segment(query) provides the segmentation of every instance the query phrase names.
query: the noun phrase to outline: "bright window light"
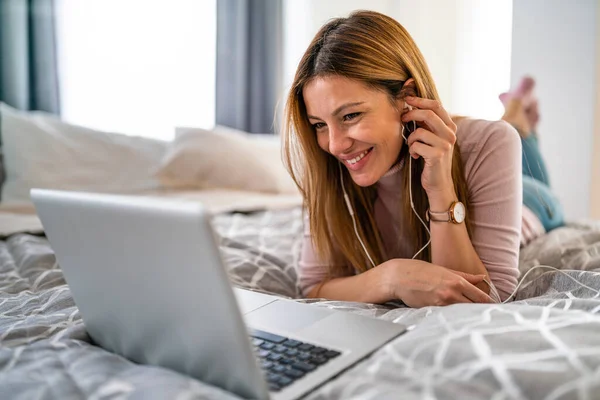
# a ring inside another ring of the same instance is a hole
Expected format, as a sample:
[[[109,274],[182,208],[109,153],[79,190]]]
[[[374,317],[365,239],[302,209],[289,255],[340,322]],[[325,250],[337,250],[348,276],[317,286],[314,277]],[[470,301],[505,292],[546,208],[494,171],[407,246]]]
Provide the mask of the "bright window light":
[[[512,0],[491,1],[471,0],[460,0],[457,19],[458,25],[456,45],[456,64],[452,96],[453,104],[453,112],[474,117],[495,120],[500,119],[503,114],[504,108],[498,98],[499,94],[510,89],[512,30]]]
[[[57,0],[57,34],[62,116],[68,122],[98,129],[167,140],[173,139],[175,126],[213,127],[215,116],[216,12],[216,0]]]

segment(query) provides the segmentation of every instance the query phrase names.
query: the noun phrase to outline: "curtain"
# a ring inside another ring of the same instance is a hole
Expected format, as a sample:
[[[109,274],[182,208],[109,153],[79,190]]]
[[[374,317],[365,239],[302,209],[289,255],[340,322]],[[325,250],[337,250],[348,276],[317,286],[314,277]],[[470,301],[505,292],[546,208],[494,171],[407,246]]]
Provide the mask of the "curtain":
[[[39,110],[59,114],[60,110],[56,48],[55,23],[54,0],[0,0],[0,100],[16,108],[24,110]]]
[[[266,133],[275,131],[273,125],[278,99],[281,93],[280,86],[282,71],[282,50],[283,32],[282,27],[283,9],[282,0],[217,0],[217,53],[216,76],[216,124],[230,127],[254,133]]]

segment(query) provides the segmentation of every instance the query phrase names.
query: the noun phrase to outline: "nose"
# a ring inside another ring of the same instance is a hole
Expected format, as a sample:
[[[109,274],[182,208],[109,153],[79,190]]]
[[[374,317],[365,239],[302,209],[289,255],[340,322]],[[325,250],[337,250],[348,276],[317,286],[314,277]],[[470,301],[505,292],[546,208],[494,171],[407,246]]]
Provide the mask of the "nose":
[[[334,126],[329,128],[329,152],[334,155],[338,155],[343,153],[347,151],[352,145],[353,141],[347,134],[344,130],[338,127]]]

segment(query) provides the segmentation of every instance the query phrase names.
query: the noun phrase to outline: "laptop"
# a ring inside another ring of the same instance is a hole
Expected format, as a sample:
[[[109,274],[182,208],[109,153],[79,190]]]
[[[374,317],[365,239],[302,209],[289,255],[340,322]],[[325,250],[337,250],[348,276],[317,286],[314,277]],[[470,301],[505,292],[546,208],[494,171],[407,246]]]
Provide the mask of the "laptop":
[[[79,309],[88,332],[95,344],[138,363],[166,367],[246,398],[265,399],[295,399],[307,394],[406,331],[402,325],[344,312],[337,312],[262,293],[232,287],[210,220],[210,214],[198,203],[125,196],[32,189],[31,195],[39,217]]]

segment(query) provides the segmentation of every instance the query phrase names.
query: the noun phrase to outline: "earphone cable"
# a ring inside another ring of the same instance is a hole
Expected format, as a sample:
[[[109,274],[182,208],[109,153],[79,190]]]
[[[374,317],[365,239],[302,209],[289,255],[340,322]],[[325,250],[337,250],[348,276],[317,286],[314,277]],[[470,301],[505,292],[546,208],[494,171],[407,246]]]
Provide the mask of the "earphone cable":
[[[345,188],[344,184],[343,173],[341,163],[338,164],[339,167],[341,184],[341,185],[345,202],[349,213],[353,222],[353,225],[356,236],[373,268],[376,266],[360,236],[358,232],[357,225],[353,209]]]
[[[415,208],[413,200],[412,181],[412,157],[409,153],[409,196],[410,200],[411,208],[413,212],[419,220],[426,230],[429,238],[427,242],[418,252],[413,255],[412,259],[414,259],[431,244],[431,233],[429,228],[417,212]],[[408,145],[408,141],[404,134],[405,128],[403,124],[401,134],[407,145]],[[413,107],[408,106],[410,110]],[[413,124],[417,124],[413,120]]]

